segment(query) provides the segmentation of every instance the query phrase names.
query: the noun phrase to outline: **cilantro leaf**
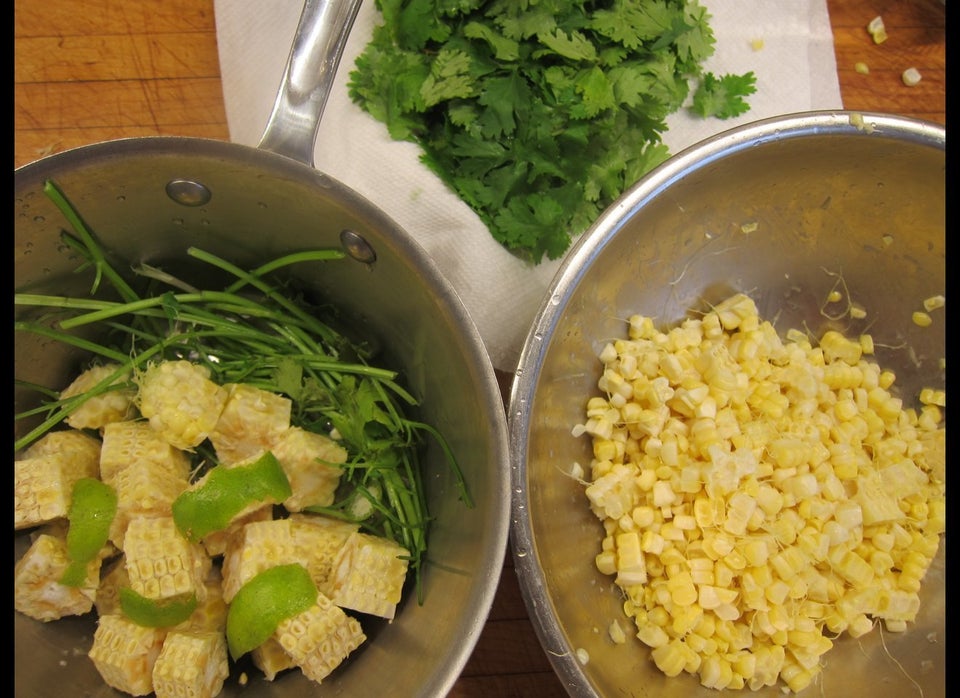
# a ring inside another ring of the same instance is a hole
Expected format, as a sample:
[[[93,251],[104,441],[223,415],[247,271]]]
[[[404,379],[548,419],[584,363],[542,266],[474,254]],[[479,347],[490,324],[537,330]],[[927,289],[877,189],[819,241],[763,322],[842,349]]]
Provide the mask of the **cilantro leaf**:
[[[667,117],[684,106],[694,83],[700,82],[690,110],[702,116],[728,118],[749,109],[744,98],[755,90],[753,75],[713,77],[701,67],[713,53],[715,41],[706,9],[696,0],[442,0],[376,0],[383,19],[349,75],[348,94],[357,105],[385,124],[392,137],[419,144],[422,161],[475,212],[494,238],[510,251],[532,263],[560,257],[570,245],[624,190],[671,154],[662,141]]]
[[[721,119],[725,119],[740,115],[749,109],[743,97],[753,94],[756,90],[755,83],[755,75],[751,72],[741,75],[726,74],[718,78],[713,73],[707,72],[703,76],[692,102],[691,109],[694,113],[702,117],[714,116]]]

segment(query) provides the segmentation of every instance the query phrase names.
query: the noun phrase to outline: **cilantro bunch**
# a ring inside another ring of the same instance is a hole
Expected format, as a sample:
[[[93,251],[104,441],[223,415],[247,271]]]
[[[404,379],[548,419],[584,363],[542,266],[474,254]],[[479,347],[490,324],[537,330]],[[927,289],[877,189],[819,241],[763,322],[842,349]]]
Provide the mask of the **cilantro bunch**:
[[[666,129],[665,118],[683,107],[695,82],[698,86],[690,111],[701,116],[732,117],[749,109],[743,98],[755,91],[753,74],[716,77],[701,68],[716,44],[707,12],[696,0],[375,0],[383,18],[350,74],[350,99],[386,125],[392,138],[419,143],[423,160],[484,222],[495,239],[515,254],[534,263],[559,258],[579,234],[628,187],[670,155],[660,136]]]

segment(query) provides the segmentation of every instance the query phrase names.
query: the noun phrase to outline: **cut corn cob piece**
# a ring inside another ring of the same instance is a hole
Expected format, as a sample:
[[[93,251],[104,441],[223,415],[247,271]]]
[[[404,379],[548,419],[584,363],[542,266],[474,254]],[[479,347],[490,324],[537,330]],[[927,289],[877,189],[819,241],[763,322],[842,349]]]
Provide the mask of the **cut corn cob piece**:
[[[43,532],[37,536],[21,559],[15,564],[14,584],[15,610],[35,619],[46,622],[73,615],[83,615],[92,609],[99,579],[101,558],[95,558],[86,566],[86,582],[80,587],[65,586],[59,582],[70,563],[65,540]]]
[[[204,632],[213,631],[224,634],[226,630],[226,623],[228,607],[223,595],[222,586],[222,573],[219,565],[212,565],[204,584],[206,590],[203,598],[187,620],[170,630]]]
[[[139,385],[138,404],[141,414],[149,420],[152,427],[174,446],[184,450],[192,449],[206,439],[215,428],[228,397],[228,391],[210,379],[210,371],[204,366],[184,360],[153,363],[136,379]]]
[[[280,672],[297,667],[297,663],[283,648],[275,637],[272,637],[258,647],[251,651],[251,658],[254,665],[264,673],[265,678],[269,681],[273,681]]]
[[[226,528],[218,531],[213,531],[202,538],[201,542],[208,555],[215,557],[224,555],[231,539],[235,536],[249,523],[270,521],[274,519],[273,504],[268,503],[238,516],[231,521]]]
[[[49,452],[39,456],[14,461],[14,528],[18,530],[50,522],[68,516],[74,483],[83,478],[99,476],[99,466],[89,450],[83,449],[75,453],[64,451]]]
[[[305,566],[318,590],[329,596],[332,595],[331,582],[332,573],[339,553],[351,535],[360,528],[357,524],[319,515],[296,513],[289,517],[290,529],[299,558],[299,562]]]
[[[278,438],[289,428],[292,402],[284,396],[244,384],[230,384],[223,386],[228,392],[228,397],[214,429],[210,433],[209,437],[220,462],[228,464],[255,456],[263,451],[270,450]]]
[[[122,555],[106,564],[96,591],[95,605],[98,616],[102,616],[122,613],[120,598],[120,588],[130,586],[129,576],[126,570],[125,560]]]
[[[135,460],[115,474],[111,483],[117,493],[117,512],[111,524],[109,538],[119,548],[123,549],[126,530],[131,520],[138,518],[172,517],[172,504],[179,494],[187,489],[190,484],[186,473],[175,473],[172,469],[159,467],[149,460]]]
[[[247,523],[228,539],[223,557],[222,568],[223,582],[222,587],[224,600],[229,603],[243,585],[265,570],[278,565],[300,562],[300,555],[294,540],[289,519],[272,519]]]
[[[206,581],[212,562],[200,545],[188,541],[178,530],[172,517],[133,518],[127,527],[123,550],[131,589],[143,597],[153,600],[175,600],[195,594],[198,601],[203,602],[206,594]]]
[[[358,530],[358,525],[313,514],[294,514],[287,518],[247,523],[229,539],[223,558],[223,591],[228,602],[245,583],[264,570],[280,564],[299,563],[306,568],[317,588],[325,593],[331,593],[330,578],[337,555],[351,534]]]
[[[219,694],[229,673],[227,646],[224,633],[212,631],[171,631],[165,637],[162,648],[152,669],[152,685],[157,698],[212,698]]]
[[[286,509],[292,512],[302,511],[305,507],[314,505],[325,506],[332,504],[343,470],[338,466],[346,461],[347,453],[344,448],[328,437],[293,426],[283,433],[273,446],[273,452],[283,468],[291,485],[292,495],[283,502]]]
[[[306,677],[320,683],[352,652],[364,642],[366,637],[358,621],[347,614],[322,593],[318,593],[317,603],[308,610],[280,622],[274,635],[284,651],[288,653]]]
[[[111,389],[98,395],[88,398],[82,405],[67,416],[65,420],[67,424],[76,429],[101,429],[107,424],[132,418],[136,412],[135,404],[136,390],[130,383],[130,372],[119,374],[110,384]],[[83,372],[66,388],[60,394],[60,399],[65,399],[86,393],[106,381],[121,368],[118,364],[106,364],[89,368]]]
[[[99,461],[101,449],[101,441],[86,432],[74,429],[64,429],[46,433],[23,452],[23,458],[33,458],[55,453],[68,453],[74,455],[77,460],[82,462]]]
[[[166,631],[140,626],[121,615],[106,615],[99,618],[89,656],[103,680],[112,688],[134,696],[146,695],[153,692],[152,672],[162,647]]]
[[[360,532],[351,534],[338,553],[334,563],[329,585],[331,600],[339,606],[359,612],[374,615],[391,620],[399,603],[408,566],[409,552],[394,541]]]
[[[104,482],[112,485],[119,472],[134,462],[145,462],[157,469],[179,478],[190,478],[190,464],[188,455],[168,442],[144,420],[129,420],[109,424],[102,431],[102,446],[100,454],[100,475]]]

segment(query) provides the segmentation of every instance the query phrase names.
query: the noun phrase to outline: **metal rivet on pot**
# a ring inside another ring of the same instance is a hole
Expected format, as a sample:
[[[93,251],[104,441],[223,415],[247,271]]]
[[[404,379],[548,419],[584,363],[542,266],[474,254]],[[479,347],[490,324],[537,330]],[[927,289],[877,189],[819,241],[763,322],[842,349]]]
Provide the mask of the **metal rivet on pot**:
[[[349,256],[357,261],[367,264],[371,264],[376,261],[376,252],[368,242],[360,234],[348,229],[346,229],[340,232],[340,238],[342,246]]]
[[[202,206],[210,201],[212,194],[208,188],[200,182],[184,179],[175,179],[168,182],[165,189],[168,196],[174,201],[182,205],[191,207]]]

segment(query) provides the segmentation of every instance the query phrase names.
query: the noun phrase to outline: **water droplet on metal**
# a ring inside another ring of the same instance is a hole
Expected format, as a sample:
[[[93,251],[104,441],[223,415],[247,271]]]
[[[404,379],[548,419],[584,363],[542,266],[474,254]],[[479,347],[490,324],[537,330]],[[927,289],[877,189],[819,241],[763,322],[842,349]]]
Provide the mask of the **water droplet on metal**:
[[[212,197],[211,191],[204,184],[192,180],[182,179],[174,179],[167,183],[165,189],[168,196],[175,202],[185,206],[194,207],[203,205],[209,202]]]

